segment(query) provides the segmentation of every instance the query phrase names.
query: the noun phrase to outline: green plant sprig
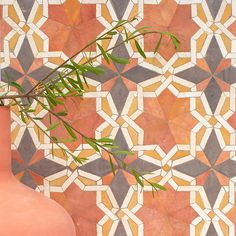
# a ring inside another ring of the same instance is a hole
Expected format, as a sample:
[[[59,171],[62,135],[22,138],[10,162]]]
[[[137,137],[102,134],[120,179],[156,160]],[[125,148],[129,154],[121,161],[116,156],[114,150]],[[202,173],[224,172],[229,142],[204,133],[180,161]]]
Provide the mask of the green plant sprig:
[[[70,97],[78,96],[82,97],[85,91],[84,84],[88,86],[86,79],[86,73],[90,72],[97,75],[101,75],[105,72],[99,67],[95,67],[92,62],[99,57],[101,57],[109,64],[111,63],[128,64],[130,60],[118,57],[109,52],[118,47],[133,40],[139,54],[144,58],[146,58],[145,53],[136,39],[140,37],[144,37],[149,34],[159,34],[160,36],[154,49],[154,53],[157,53],[160,47],[164,35],[166,35],[170,38],[176,49],[179,49],[180,43],[175,35],[168,32],[154,31],[147,31],[147,27],[141,27],[129,35],[126,30],[125,25],[130,23],[136,19],[135,17],[132,21],[124,20],[118,21],[116,25],[96,39],[92,41],[75,54],[53,70],[45,77],[38,81],[27,93],[25,90],[19,83],[11,81],[8,75],[6,75],[8,83],[7,82],[8,91],[0,97],[1,104],[4,105],[3,101],[7,99],[13,101],[9,102],[11,106],[18,106],[22,121],[26,123],[26,119],[30,120],[49,138],[52,143],[52,153],[53,151],[53,144],[57,145],[60,150],[68,157],[72,157],[77,163],[82,164],[88,160],[85,158],[77,158],[71,151],[66,149],[61,145],[61,141],[56,137],[52,137],[47,133],[62,125],[63,125],[67,132],[71,137],[70,141],[76,141],[78,135],[97,152],[101,154],[100,149],[109,154],[109,160],[113,174],[115,174],[115,165],[113,162],[112,157],[113,157],[118,168],[123,170],[133,175],[139,185],[143,188],[146,181],[152,188],[152,190],[166,190],[164,186],[152,182],[145,178],[145,175],[132,168],[118,157],[119,154],[131,155],[132,152],[125,150],[119,150],[119,147],[114,144],[114,140],[107,138],[96,139],[86,136],[63,118],[68,114],[66,107],[64,111],[59,112],[55,112],[55,108],[59,105],[65,105],[65,100]],[[50,118],[50,126],[45,130],[40,127],[35,120],[43,119],[38,117],[32,117],[30,114],[35,111],[31,107],[32,100],[34,100],[45,110],[51,115],[55,117],[57,121],[56,123],[52,123]],[[93,57],[89,57],[84,63],[78,64],[72,59],[94,44],[98,46],[100,53]],[[123,41],[116,45],[105,50],[98,42],[103,40],[112,39],[113,36],[117,34],[120,27],[123,27],[122,34],[126,37]],[[14,87],[19,93],[15,95],[8,95],[10,87]],[[39,100],[43,97],[47,102],[48,106]],[[56,73],[57,73],[55,77],[50,77]]]

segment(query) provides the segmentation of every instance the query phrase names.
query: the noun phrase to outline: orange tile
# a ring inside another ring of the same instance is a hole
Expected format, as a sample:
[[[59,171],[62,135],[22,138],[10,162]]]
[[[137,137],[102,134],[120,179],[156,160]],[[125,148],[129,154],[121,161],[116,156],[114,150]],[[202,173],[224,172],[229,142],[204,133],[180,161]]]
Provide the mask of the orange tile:
[[[143,221],[144,225],[144,235],[153,236],[163,236],[170,235],[181,236],[185,236],[189,235],[189,225],[192,221],[197,215],[195,211],[188,205],[190,201],[188,192],[175,192],[169,185],[167,192],[161,191],[156,192],[154,198],[151,192],[144,192],[144,204],[142,208],[138,211],[137,216]]]
[[[177,36],[181,42],[181,51],[190,51],[190,40],[193,35],[197,31],[198,27],[192,19],[191,16],[191,6],[187,5],[179,5],[173,0],[164,0],[166,1],[161,1],[161,3],[157,5],[151,4],[153,5],[144,5],[144,19],[137,27],[145,26],[147,25],[152,27],[152,30],[163,31],[168,31],[177,35]],[[164,36],[162,44],[159,51],[164,58],[168,60],[172,57],[175,52],[174,47],[167,36]],[[153,51],[158,39],[158,35],[149,35],[145,40],[145,51]],[[187,23],[188,27],[184,27]]]
[[[49,37],[49,51],[63,51],[69,56],[70,56],[77,52],[84,46],[89,42],[95,38],[105,28],[96,20],[96,6],[93,4],[82,4],[75,0],[67,0],[64,4],[60,5],[49,5],[49,18],[41,28],[44,33]],[[95,45],[90,49],[95,50]]]
[[[96,225],[103,216],[103,214],[100,209],[96,205],[96,192],[85,192],[80,189],[77,185],[73,183],[64,193],[51,193],[51,198],[56,201],[66,209],[71,216],[73,220],[76,227],[77,235],[89,236],[97,234]]]

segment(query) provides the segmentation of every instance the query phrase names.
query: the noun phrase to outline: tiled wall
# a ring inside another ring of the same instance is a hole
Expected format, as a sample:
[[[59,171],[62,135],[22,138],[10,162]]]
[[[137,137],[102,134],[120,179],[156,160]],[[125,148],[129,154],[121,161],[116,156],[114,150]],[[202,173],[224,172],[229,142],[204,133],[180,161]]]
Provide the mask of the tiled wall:
[[[167,192],[159,191],[153,199],[150,187],[146,186],[142,191],[136,184],[131,175],[120,170],[114,177],[106,156],[101,157],[80,141],[65,146],[74,150],[76,155],[89,158],[89,162],[82,166],[64,158],[60,150],[55,150],[55,158],[51,154],[51,146],[47,138],[39,132],[36,125],[29,122],[27,127],[20,119],[17,110],[12,110],[12,129],[13,171],[19,180],[59,202],[71,215],[77,228],[77,235],[82,236],[108,235],[123,236],[127,235],[142,236],[235,235],[236,211],[235,197],[236,165],[236,104],[236,67],[236,0],[66,0],[0,0],[0,59],[2,74],[6,72],[15,80],[23,83],[27,89],[92,39],[114,25],[114,20],[132,18],[138,15],[138,20],[127,26],[127,31],[132,32],[138,27],[148,25],[158,30],[167,30],[178,35],[181,42],[181,49],[177,53],[169,40],[165,37],[158,55],[152,53],[157,38],[152,36],[140,41],[147,55],[146,59],[140,58],[133,44],[128,44],[112,51],[118,56],[132,58],[129,65],[109,65],[102,61],[106,73],[103,77],[88,76],[89,88],[83,100],[78,99],[68,101],[71,111],[69,118],[75,126],[87,135],[99,137],[111,135],[122,148],[130,148],[135,152],[135,156],[120,156],[128,163],[140,171],[152,172],[145,177],[168,187]],[[122,36],[117,36],[103,44],[106,49],[120,42]],[[34,103],[36,110],[35,115],[48,116]],[[87,53],[77,56],[76,61],[83,61]],[[92,56],[99,52],[98,48],[92,47]],[[38,121],[38,125],[42,127],[46,124]]]

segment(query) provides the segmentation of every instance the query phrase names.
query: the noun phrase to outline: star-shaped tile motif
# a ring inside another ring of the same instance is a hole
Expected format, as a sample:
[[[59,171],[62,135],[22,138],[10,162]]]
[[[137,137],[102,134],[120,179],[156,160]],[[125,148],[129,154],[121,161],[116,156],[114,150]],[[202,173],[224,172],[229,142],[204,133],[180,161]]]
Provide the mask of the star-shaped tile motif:
[[[6,82],[10,79],[12,81],[16,81],[20,83],[27,90],[28,90],[38,81],[42,79],[48,75],[52,70],[52,69],[47,67],[42,64],[42,60],[36,59],[35,59],[31,48],[27,38],[25,38],[17,57],[17,59],[12,59],[11,65],[1,70],[1,77],[4,82]]]
[[[65,169],[66,167],[62,165],[48,159],[44,157],[44,151],[36,148],[28,129],[25,129],[24,133],[20,143],[18,149],[12,151],[13,160],[12,161],[12,169],[13,173],[21,182],[30,187],[34,189],[39,185],[43,185],[43,178],[59,172]]]
[[[213,207],[218,195],[221,188],[222,181],[227,181],[232,177],[236,176],[236,161],[229,159],[229,153],[224,153],[221,148],[218,140],[214,130],[213,129],[211,134],[202,153],[197,153],[195,159],[188,161],[173,168],[183,173],[193,177],[200,181],[202,183],[209,201],[212,207]]]
[[[212,113],[214,113],[222,93],[222,90],[230,84],[234,83],[233,73],[235,72],[235,68],[231,66],[225,69],[227,66],[227,60],[223,58],[222,54],[216,39],[215,36],[213,36],[208,48],[205,58],[198,63],[194,66],[176,74],[177,76],[193,83],[197,84],[200,90],[204,90],[207,100],[211,109]],[[236,83],[236,78],[235,81]]]

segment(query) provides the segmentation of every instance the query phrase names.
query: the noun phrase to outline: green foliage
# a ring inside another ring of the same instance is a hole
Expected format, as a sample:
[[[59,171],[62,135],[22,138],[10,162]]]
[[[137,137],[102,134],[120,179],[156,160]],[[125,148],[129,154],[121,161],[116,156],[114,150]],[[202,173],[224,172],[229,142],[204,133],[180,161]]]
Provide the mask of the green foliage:
[[[144,37],[149,34],[156,34],[160,36],[153,51],[157,54],[164,36],[169,37],[177,51],[180,47],[180,42],[176,36],[168,32],[150,31],[148,25],[138,28],[132,32],[127,32],[127,25],[138,19],[134,17],[131,21],[127,20],[120,20],[116,22],[115,26],[100,36],[96,39],[89,43],[78,52],[55,69],[37,83],[33,88],[26,92],[22,85],[16,81],[12,81],[8,74],[5,74],[5,81],[7,81],[7,91],[0,98],[0,105],[4,105],[4,100],[11,100],[10,105],[18,107],[21,119],[25,124],[29,121],[33,122],[50,140],[52,144],[52,153],[54,153],[55,145],[61,150],[66,158],[73,158],[76,163],[83,165],[87,160],[87,158],[79,158],[73,154],[73,151],[64,148],[60,143],[73,142],[77,140],[79,136],[94,150],[102,155],[102,151],[108,152],[109,157],[109,161],[112,173],[115,175],[116,168],[120,168],[132,174],[139,185],[143,188],[145,183],[149,184],[153,190],[166,190],[166,188],[160,184],[151,182],[145,178],[145,174],[141,174],[118,157],[120,155],[134,155],[133,151],[125,150],[120,150],[120,147],[114,143],[114,140],[108,137],[104,137],[97,139],[92,138],[85,135],[78,130],[69,123],[65,119],[68,114],[65,101],[70,97],[82,97],[89,85],[86,79],[86,74],[91,73],[97,76],[103,76],[104,72],[103,68],[93,64],[97,57],[102,57],[108,63],[128,64],[130,61],[126,58],[122,58],[117,56],[112,53],[113,49],[122,45],[133,41],[141,57],[146,58],[145,53],[137,40],[141,37]],[[37,122],[43,119],[42,117],[34,117],[35,110],[31,108],[32,101],[36,101],[41,107],[49,113],[50,120],[49,125],[45,130],[40,127]],[[84,49],[89,49],[92,45],[96,45],[101,53],[93,57],[89,56],[85,62],[81,63],[77,63],[74,59],[78,54],[83,53]],[[102,47],[104,40],[109,40],[119,34],[123,35],[124,40],[116,46],[106,49]],[[56,130],[60,126],[64,127],[70,138],[62,139],[50,135],[48,131]],[[18,95],[9,95],[11,88],[17,89]],[[59,106],[64,108],[60,111],[55,109]],[[47,101],[47,104],[41,101],[42,98]],[[52,116],[56,121],[52,123]]]

